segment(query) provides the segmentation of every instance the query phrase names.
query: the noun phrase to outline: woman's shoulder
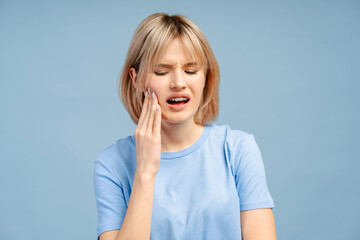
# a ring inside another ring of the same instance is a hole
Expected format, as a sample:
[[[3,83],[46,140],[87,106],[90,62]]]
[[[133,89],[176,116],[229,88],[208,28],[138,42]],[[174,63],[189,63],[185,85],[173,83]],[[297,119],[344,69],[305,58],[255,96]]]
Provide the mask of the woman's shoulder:
[[[225,154],[235,169],[238,169],[240,162],[244,161],[242,157],[249,156],[260,156],[260,151],[256,141],[254,135],[243,130],[236,129],[232,129],[229,125],[216,125],[212,125],[213,141],[220,141],[222,138],[221,142],[216,142],[221,145],[222,145],[224,150]]]
[[[107,147],[102,150],[98,155],[96,159],[97,161],[101,161],[109,165],[119,164],[120,163],[130,159],[132,155],[136,153],[135,143],[133,141],[133,136],[127,136],[127,137],[116,140],[114,143]]]
[[[254,135],[243,130],[237,129],[233,129],[228,125],[223,125],[211,124],[211,137],[213,144],[219,144],[223,146],[226,152],[232,152],[234,151],[239,153],[249,151],[254,148],[257,144]]]
[[[223,139],[227,142],[230,143],[238,143],[245,142],[248,138],[252,136],[253,135],[243,130],[237,129],[233,129],[228,125],[224,124],[222,125],[214,124],[214,123],[209,126],[211,126],[211,130],[212,136],[216,138]]]

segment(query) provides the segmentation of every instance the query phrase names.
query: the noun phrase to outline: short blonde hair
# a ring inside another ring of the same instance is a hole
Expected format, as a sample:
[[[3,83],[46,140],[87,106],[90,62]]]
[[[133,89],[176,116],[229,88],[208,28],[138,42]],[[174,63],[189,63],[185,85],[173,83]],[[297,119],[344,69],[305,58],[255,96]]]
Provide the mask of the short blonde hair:
[[[118,84],[118,93],[121,97],[123,103],[130,115],[133,121],[137,124],[139,118],[142,110],[142,105],[144,98],[144,93],[146,84],[144,80],[149,72],[153,70],[153,65],[164,53],[169,43],[176,38],[180,38],[187,48],[192,57],[199,61],[203,65],[206,75],[206,81],[200,105],[194,116],[194,122],[203,125],[213,122],[217,118],[219,106],[218,90],[220,78],[220,72],[217,60],[205,36],[198,26],[186,17],[179,15],[174,15],[170,16],[164,13],[157,13],[149,16],[142,21],[136,29],[128,50],[126,58]],[[135,89],[128,71],[133,67],[137,74],[137,83]]]

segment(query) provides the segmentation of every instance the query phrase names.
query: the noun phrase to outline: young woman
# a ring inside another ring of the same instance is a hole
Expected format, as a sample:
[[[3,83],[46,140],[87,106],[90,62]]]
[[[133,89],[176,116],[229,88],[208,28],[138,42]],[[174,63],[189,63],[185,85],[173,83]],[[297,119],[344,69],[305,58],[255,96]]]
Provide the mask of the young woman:
[[[268,191],[262,157],[253,135],[240,130],[232,130],[227,125],[222,126],[212,123],[218,115],[218,90],[220,74],[217,61],[207,40],[199,28],[191,20],[179,15],[170,16],[160,13],[151,15],[142,21],[134,33],[120,79],[119,90],[122,100],[132,119],[137,125],[134,135],[120,140],[104,150],[95,161],[94,182],[99,224],[97,231],[100,240],[122,240],[126,239],[157,240],[212,239],[217,240],[252,239],[276,239],[275,224],[272,210],[274,203]]]

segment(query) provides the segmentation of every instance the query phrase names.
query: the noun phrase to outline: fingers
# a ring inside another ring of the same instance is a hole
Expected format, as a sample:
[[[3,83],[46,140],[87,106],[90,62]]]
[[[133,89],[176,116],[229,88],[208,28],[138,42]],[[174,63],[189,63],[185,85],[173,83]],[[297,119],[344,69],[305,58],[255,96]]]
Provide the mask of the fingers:
[[[150,89],[148,88],[146,92],[141,114],[138,121],[138,128],[137,126],[138,132],[145,134],[146,133],[152,135],[154,131],[157,135],[160,135],[161,123],[161,110],[156,96],[154,92],[150,93]]]
[[[146,119],[146,117],[145,117],[148,112],[148,105],[150,101],[149,92],[149,90],[145,92],[145,97],[142,107],[142,111],[138,121],[138,127],[141,127],[143,124],[144,119]]]
[[[152,134],[153,130],[153,125],[156,112],[156,107],[158,103],[157,99],[154,92],[152,92],[151,97],[151,104],[149,105],[150,107],[148,122],[147,127],[147,132],[151,134]]]
[[[161,109],[158,103],[157,105],[157,109],[155,115],[154,125],[153,132],[155,135],[160,136],[161,124],[161,115],[162,117]]]

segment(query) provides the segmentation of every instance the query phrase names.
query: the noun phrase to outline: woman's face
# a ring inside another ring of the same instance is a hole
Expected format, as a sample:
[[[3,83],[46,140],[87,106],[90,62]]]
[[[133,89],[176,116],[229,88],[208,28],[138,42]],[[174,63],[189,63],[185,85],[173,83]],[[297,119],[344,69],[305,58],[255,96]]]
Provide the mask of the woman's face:
[[[200,65],[200,63],[193,60],[188,53],[186,48],[180,39],[176,38],[169,44],[163,56],[155,63],[154,72],[149,73],[147,87],[156,94],[162,111],[162,119],[171,123],[183,123],[189,121],[194,121],[193,117],[199,107],[206,80],[206,75],[204,71],[204,67]]]

